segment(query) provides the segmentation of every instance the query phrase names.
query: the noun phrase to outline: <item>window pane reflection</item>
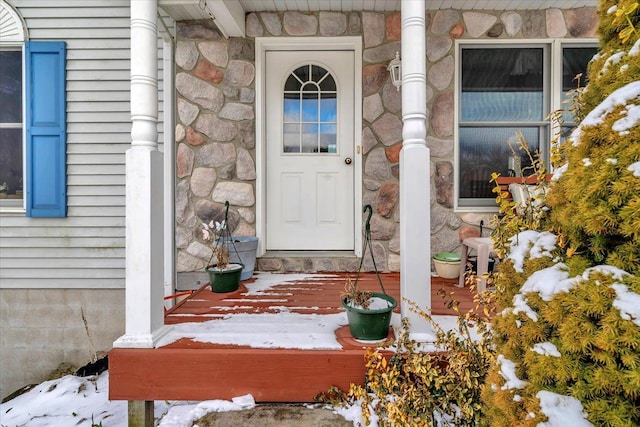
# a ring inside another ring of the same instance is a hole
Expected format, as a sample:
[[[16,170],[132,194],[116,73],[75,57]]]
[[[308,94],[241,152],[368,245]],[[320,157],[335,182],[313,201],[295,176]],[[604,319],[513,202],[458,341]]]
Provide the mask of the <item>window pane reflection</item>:
[[[0,198],[22,198],[23,186],[22,175],[22,129],[0,129]]]
[[[318,124],[306,124],[302,126],[302,153],[311,153],[318,152]]]
[[[300,152],[300,124],[285,124],[283,128],[283,151],[286,153],[293,153]]]
[[[293,74],[302,82],[306,82],[310,80],[310,77],[309,66],[302,66],[295,70]]]
[[[299,91],[301,87],[302,84],[300,80],[293,74],[288,77],[288,78],[285,84],[285,91]]]
[[[496,197],[492,192],[493,185],[489,182],[492,172],[496,172],[504,176],[517,176],[528,175],[532,174],[531,163],[527,155],[518,149],[515,133],[521,131],[529,146],[529,150],[533,153],[540,148],[539,133],[540,129],[536,127],[506,127],[502,128],[484,127],[460,127],[460,159],[459,194],[460,198],[492,198]],[[514,148],[516,154],[514,158],[508,143]]]
[[[563,119],[565,123],[574,123],[574,117],[570,110],[571,102],[571,96],[569,92],[579,87],[585,87],[587,83],[587,67],[590,60],[597,52],[597,47],[567,47],[562,50],[563,54],[562,89],[562,99]],[[576,77],[582,75],[578,78]]]
[[[320,120],[323,122],[336,122],[337,114],[337,102],[335,94],[322,94],[320,109],[321,109]]]
[[[544,120],[543,92],[544,79],[543,70],[543,48],[475,48],[462,50],[462,89],[460,106],[462,121],[519,121]]]
[[[321,124],[320,127],[320,152],[336,153],[337,149],[336,124]]]
[[[335,80],[329,71],[320,66],[308,64],[298,68],[288,77],[284,87],[283,100],[283,153],[337,153],[337,96]]]
[[[319,108],[318,96],[317,92],[312,94],[304,94],[302,104],[302,121],[305,122],[311,122],[309,121],[317,122],[318,118]]]
[[[0,51],[0,123],[22,123],[22,55],[20,51]]]
[[[320,89],[323,91],[336,91],[336,85],[334,80],[332,76],[328,73],[327,73],[326,77],[323,78],[320,82]]]
[[[300,108],[301,104],[299,99],[296,97],[293,99],[289,99],[285,94],[284,105],[284,122],[296,122],[300,121]]]

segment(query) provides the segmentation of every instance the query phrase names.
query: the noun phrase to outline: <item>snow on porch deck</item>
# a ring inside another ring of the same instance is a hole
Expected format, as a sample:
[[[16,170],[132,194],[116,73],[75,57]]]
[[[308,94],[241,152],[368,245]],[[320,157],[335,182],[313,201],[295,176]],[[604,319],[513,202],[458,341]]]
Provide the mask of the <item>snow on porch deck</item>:
[[[165,317],[165,324],[172,325],[172,330],[157,346],[173,348],[204,346],[208,347],[243,346],[254,348],[331,349],[363,348],[363,343],[352,339],[348,330],[346,314],[340,303],[347,276],[355,280],[355,274],[343,273],[313,274],[295,274],[257,273],[253,278],[242,283],[237,291],[229,293],[213,293],[207,284],[169,311]],[[435,317],[454,315],[454,311],[447,307],[440,294],[443,290],[448,295],[453,292],[463,312],[475,307],[470,289],[454,287],[458,281],[432,277],[432,313]],[[380,277],[387,293],[400,302],[400,273],[382,273]],[[364,273],[359,276],[359,285],[362,289],[380,292],[380,286],[375,273]],[[392,326],[400,326],[400,304],[397,305],[392,321]],[[438,319],[451,324],[452,319]],[[393,336],[391,329],[389,337]]]
[[[200,322],[215,319],[228,318],[230,314],[286,313],[315,314],[328,314],[341,313],[345,310],[340,306],[340,295],[344,290],[346,277],[356,278],[353,273],[299,273],[255,273],[252,279],[241,282],[240,287],[237,291],[229,293],[212,293],[207,283],[179,304],[168,311],[165,316],[165,324],[174,324],[188,322]],[[443,290],[447,293],[453,292],[456,300],[460,302],[460,308],[464,313],[475,306],[473,299],[475,294],[467,287],[457,288],[458,279],[445,279],[435,276],[431,280],[432,315],[455,315],[454,311],[446,306],[438,292]],[[400,302],[400,273],[380,273],[381,279],[386,291]],[[359,276],[359,285],[362,289],[380,292],[380,287],[375,273],[364,273]]]
[[[110,354],[110,399],[117,400],[199,400],[216,398],[227,399],[250,392],[258,402],[311,402],[317,393],[328,390],[331,385],[345,389],[352,383],[362,383],[365,371],[363,356],[366,348],[376,345],[355,340],[350,335],[344,310],[339,303],[348,273],[296,274],[256,273],[253,278],[242,283],[238,291],[223,294],[211,292],[207,284],[165,313],[165,323],[169,331],[154,349],[113,349]],[[455,322],[453,310],[447,307],[439,292],[453,293],[463,313],[475,307],[474,294],[467,288],[455,288],[457,281],[432,277],[432,312],[438,320],[450,324]],[[382,273],[381,277],[386,291],[400,302],[400,273]],[[374,291],[381,289],[374,273],[360,275],[359,283],[362,288]],[[400,325],[400,316],[397,308],[391,325]],[[393,337],[393,328],[389,328],[389,338]]]

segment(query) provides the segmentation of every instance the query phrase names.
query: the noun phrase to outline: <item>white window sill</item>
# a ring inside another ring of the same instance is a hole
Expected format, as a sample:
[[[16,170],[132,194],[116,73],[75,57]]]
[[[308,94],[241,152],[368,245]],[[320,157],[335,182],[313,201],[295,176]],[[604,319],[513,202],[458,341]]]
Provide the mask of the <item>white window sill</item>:
[[[480,213],[484,214],[489,213],[498,213],[499,210],[497,206],[495,207],[490,207],[486,206],[482,207],[474,207],[470,206],[468,207],[455,207],[454,209],[454,213]]]
[[[0,206],[0,216],[20,216],[25,217],[26,213],[25,209],[21,207]]]

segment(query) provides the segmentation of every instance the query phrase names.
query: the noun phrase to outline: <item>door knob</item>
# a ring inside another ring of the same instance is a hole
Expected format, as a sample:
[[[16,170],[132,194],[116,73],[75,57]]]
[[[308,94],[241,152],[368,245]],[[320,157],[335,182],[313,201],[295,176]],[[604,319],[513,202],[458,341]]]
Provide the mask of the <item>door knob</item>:
[[[348,157],[344,159],[345,163],[345,164],[350,165],[352,163],[352,159],[349,157]]]

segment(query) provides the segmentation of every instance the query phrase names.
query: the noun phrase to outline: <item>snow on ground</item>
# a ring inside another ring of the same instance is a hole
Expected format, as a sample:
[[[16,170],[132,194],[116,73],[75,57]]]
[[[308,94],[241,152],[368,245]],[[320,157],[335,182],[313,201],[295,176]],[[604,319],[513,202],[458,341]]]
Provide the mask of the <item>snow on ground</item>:
[[[0,427],[63,427],[67,426],[90,427],[94,424],[104,427],[123,427],[127,425],[127,401],[108,401],[108,370],[96,377],[79,377],[68,375],[59,379],[44,382],[26,393],[0,405]],[[246,410],[255,407],[255,401],[251,395],[245,395],[230,400],[212,400],[200,402],[178,402],[156,401],[154,411],[156,427],[191,427],[195,421],[209,413]],[[569,396],[563,396],[541,390],[537,396],[540,400],[543,411],[550,419],[546,422],[537,425],[541,427],[592,426],[586,419],[580,402]],[[361,406],[357,404],[333,409],[336,413],[353,422],[353,426],[363,426]],[[504,369],[502,373],[512,380],[512,385],[520,385],[521,381],[515,377],[515,371],[505,358],[502,362]],[[378,427],[378,419],[373,413],[369,427]],[[435,414],[439,425],[454,425],[444,423],[439,414]]]
[[[108,401],[108,371],[97,377],[79,377],[68,375],[57,380],[45,381],[28,392],[0,405],[0,425],[9,427],[18,426],[40,427],[49,426],[89,426],[102,423],[103,426],[125,426],[127,422],[127,401]]]
[[[107,371],[98,376],[92,377],[80,377],[68,375],[59,379],[43,382],[28,392],[0,405],[0,426],[5,427],[63,427],[67,426],[88,427],[99,424],[103,427],[123,427],[127,425],[127,401],[108,401],[108,386],[109,376]],[[196,420],[211,412],[235,411],[253,408],[256,403],[251,395],[236,397],[232,401],[220,400],[212,400],[195,403],[155,401],[154,414],[157,427],[191,427]]]
[[[158,423],[158,427],[191,427],[193,423],[209,413],[220,412],[237,411],[254,408],[256,404],[252,395],[246,395],[233,398],[232,401],[220,400],[212,400],[191,404],[176,405],[169,408],[167,412]]]

